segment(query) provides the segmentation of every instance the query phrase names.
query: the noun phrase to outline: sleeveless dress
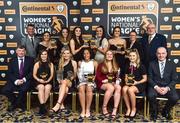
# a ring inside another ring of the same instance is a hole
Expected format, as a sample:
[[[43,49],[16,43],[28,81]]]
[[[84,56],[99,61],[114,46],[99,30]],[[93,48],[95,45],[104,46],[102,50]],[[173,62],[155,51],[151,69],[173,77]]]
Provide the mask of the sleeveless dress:
[[[73,56],[74,60],[77,62],[81,60],[82,60],[83,49],[85,48],[82,49],[74,55]],[[74,40],[75,44],[75,50],[79,49],[84,43],[84,41],[82,41],[78,42]]]
[[[91,61],[85,62],[84,59],[81,63],[81,65],[78,71],[78,75],[79,83],[77,87],[82,86],[80,85],[85,85],[86,84],[88,86],[92,86],[94,89],[96,86],[94,82],[88,82],[87,76],[89,75],[87,74],[93,74],[94,75],[95,68],[94,65],[94,60],[89,60]]]
[[[47,62],[42,62],[42,63],[39,67],[37,71],[37,77],[46,81],[47,80],[48,80],[51,75],[49,74],[51,74],[51,70]],[[52,80],[48,83],[42,83],[36,82],[37,85],[41,84],[45,85],[48,84],[52,84]]]

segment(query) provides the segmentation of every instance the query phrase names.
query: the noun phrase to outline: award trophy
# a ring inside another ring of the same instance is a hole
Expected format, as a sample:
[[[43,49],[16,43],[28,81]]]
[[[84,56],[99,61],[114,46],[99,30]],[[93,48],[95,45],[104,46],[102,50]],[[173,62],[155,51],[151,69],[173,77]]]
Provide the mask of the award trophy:
[[[57,40],[51,39],[50,44],[51,42],[51,47],[56,47],[56,41]]]
[[[73,76],[73,71],[68,71],[67,74],[67,79],[71,81]]]
[[[87,77],[89,83],[93,83],[94,81],[93,82],[94,75],[92,74],[88,74]]]
[[[110,83],[114,82],[113,81],[113,74],[111,73],[110,72],[107,76],[109,84]]]
[[[96,46],[95,41],[94,37],[93,39],[92,37],[90,44],[92,47]]]
[[[89,40],[87,39],[84,40],[84,45],[87,46],[89,46],[89,42],[88,44]]]
[[[117,44],[117,51],[125,51],[123,50],[121,49],[125,46],[122,44]]]
[[[45,82],[48,78],[47,79],[48,74],[46,72],[42,72],[40,75],[40,76]]]
[[[130,69],[131,71],[129,75],[128,73],[127,80],[128,78],[127,85],[131,85],[134,84],[134,79],[135,77],[133,73],[134,69],[134,66],[131,66]]]
[[[58,70],[56,71],[57,79],[58,81],[63,80],[63,69],[62,71]]]

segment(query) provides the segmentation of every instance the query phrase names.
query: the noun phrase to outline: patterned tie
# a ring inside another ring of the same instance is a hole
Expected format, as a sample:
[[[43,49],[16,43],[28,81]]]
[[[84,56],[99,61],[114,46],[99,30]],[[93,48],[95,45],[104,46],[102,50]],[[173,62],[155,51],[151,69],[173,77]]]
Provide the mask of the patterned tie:
[[[19,76],[21,80],[23,77],[24,64],[23,59],[20,59],[21,63],[20,63]]]
[[[32,45],[34,48],[34,43],[33,38],[31,38]]]
[[[159,74],[161,74],[161,78],[163,78],[164,71],[165,65],[164,67],[164,62],[161,62],[160,64],[161,68],[159,69],[161,69],[161,73]]]
[[[150,44],[152,40],[152,38],[151,34],[148,38],[148,43]]]

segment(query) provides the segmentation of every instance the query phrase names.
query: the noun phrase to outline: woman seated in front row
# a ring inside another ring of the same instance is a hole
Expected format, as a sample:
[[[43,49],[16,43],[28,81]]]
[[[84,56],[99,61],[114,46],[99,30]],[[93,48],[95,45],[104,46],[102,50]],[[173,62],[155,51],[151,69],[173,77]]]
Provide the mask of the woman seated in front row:
[[[97,67],[97,62],[92,59],[91,60],[92,55],[90,49],[85,49],[83,52],[83,60],[78,62],[79,69],[78,70],[78,75],[79,83],[78,87],[79,93],[79,98],[82,110],[81,115],[80,113],[80,118],[89,117],[91,116],[90,112],[90,108],[93,96],[93,89],[95,88],[94,77],[95,72]]]
[[[61,52],[61,57],[59,63],[59,69],[57,73],[57,79],[59,83],[59,95],[58,100],[56,104],[50,111],[52,113],[56,113],[61,109],[61,105],[62,105],[64,100],[67,95],[69,89],[72,85],[74,83],[72,83],[73,81],[76,77],[77,69],[77,65],[76,61],[72,60],[72,55],[69,49],[70,48],[63,48]]]
[[[33,71],[33,76],[36,81],[36,87],[38,91],[38,96],[40,104],[39,114],[43,115],[44,114],[46,113],[45,104],[47,101],[49,97],[51,88],[52,88],[52,83],[54,71],[54,67],[53,63],[50,62],[48,55],[48,51],[47,50],[43,50],[41,51],[40,52],[38,57],[38,61],[35,63]]]
[[[104,90],[105,92],[103,103],[102,110],[103,114],[105,117],[109,117],[109,114],[107,108],[108,103],[110,99],[114,92],[114,107],[111,116],[112,119],[115,119],[116,117],[117,109],[120,101],[121,91],[120,80],[119,75],[119,71],[120,71],[116,62],[113,55],[112,51],[107,51],[105,55],[105,60],[100,64],[99,64],[97,69],[96,76],[97,84],[98,88]]]
[[[129,58],[130,62],[126,67],[125,74],[125,86],[123,86],[123,96],[127,109],[125,116],[126,118],[128,117],[132,119],[136,116],[136,94],[144,91],[146,87],[147,75],[146,71],[145,66],[140,63],[140,57],[137,49],[132,49],[129,54]]]

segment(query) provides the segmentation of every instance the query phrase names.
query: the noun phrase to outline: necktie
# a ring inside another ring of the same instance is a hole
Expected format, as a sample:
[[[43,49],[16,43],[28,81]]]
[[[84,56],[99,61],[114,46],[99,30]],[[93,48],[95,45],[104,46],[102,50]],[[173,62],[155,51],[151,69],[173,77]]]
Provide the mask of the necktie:
[[[152,38],[151,34],[148,38],[148,42],[150,45]]]
[[[21,63],[20,62],[19,75],[20,79],[24,78],[23,77],[23,73],[24,65],[23,59],[20,59]]]
[[[32,45],[34,48],[34,43],[33,38],[31,38]]]
[[[164,62],[161,62],[160,64],[161,68],[160,68],[161,70],[160,75],[161,73],[161,78],[163,78],[164,71],[165,65],[164,67]]]

